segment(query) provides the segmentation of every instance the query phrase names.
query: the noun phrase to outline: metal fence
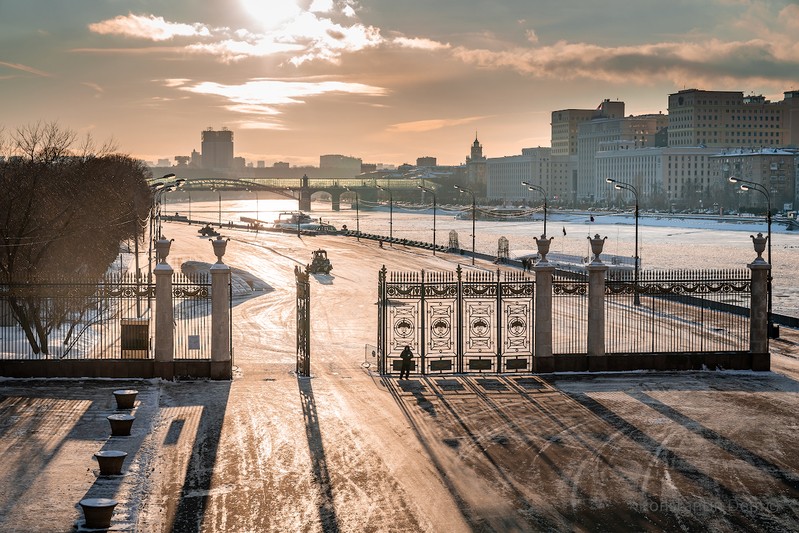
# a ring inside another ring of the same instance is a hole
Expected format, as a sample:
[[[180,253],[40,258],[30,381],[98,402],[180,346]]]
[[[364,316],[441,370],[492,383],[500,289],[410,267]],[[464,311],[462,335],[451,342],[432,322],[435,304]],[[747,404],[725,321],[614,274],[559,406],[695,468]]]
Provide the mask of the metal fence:
[[[750,273],[743,269],[733,270],[672,271],[641,271],[636,285],[633,272],[615,272],[610,274],[606,283],[605,298],[606,319],[605,324],[606,337],[605,346],[607,353],[708,352],[745,351],[749,349],[749,323],[748,312],[750,307],[751,285]]]
[[[581,354],[587,353],[588,297],[588,281],[584,274],[580,274],[560,271],[553,275],[552,344],[552,355]]]
[[[100,278],[68,278],[19,282],[0,279],[0,360],[110,359],[153,359],[155,285],[147,283],[145,278],[127,274],[109,274]],[[211,313],[210,282],[207,277],[188,277],[177,272],[173,279],[173,304],[175,331],[175,359],[210,359]]]
[[[210,275],[203,273],[187,275],[182,273],[174,273],[173,278],[173,313],[175,326],[174,347],[174,359],[181,359],[205,360],[211,358],[211,334],[212,308]]]
[[[125,274],[112,274],[99,279],[73,278],[32,282],[0,281],[0,358],[9,360],[18,359],[89,359],[149,358],[152,333],[148,299],[154,296],[154,288],[140,278]]]

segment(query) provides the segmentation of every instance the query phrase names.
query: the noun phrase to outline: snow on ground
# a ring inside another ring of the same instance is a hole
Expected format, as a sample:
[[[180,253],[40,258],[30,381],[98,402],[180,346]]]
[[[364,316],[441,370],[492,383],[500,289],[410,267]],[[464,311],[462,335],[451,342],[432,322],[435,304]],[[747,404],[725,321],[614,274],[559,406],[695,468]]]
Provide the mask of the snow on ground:
[[[799,334],[783,328],[783,338],[772,342],[774,372],[721,372],[582,374],[543,376],[412,376],[411,380],[382,379],[364,365],[364,346],[375,341],[377,272],[384,263],[391,269],[452,269],[456,260],[469,269],[468,259],[350,239],[231,231],[225,262],[248,273],[273,289],[235,300],[233,340],[236,375],[232,382],[122,382],[107,380],[0,380],[0,531],[68,531],[83,524],[77,502],[88,495],[118,498],[112,531],[200,531],[219,532],[302,531],[569,531],[646,530],[719,531],[743,530],[786,531],[799,528],[799,460],[793,450],[799,434]],[[312,276],[312,378],[294,376],[294,265],[304,266],[318,247],[326,248],[334,268],[330,276]],[[185,261],[214,261],[210,243],[196,235],[194,227],[168,224],[165,230],[175,241],[168,261],[176,268]],[[132,437],[109,437],[105,417],[116,409],[111,390],[132,387],[140,391]],[[92,454],[99,449],[128,450],[124,476],[101,479]]]

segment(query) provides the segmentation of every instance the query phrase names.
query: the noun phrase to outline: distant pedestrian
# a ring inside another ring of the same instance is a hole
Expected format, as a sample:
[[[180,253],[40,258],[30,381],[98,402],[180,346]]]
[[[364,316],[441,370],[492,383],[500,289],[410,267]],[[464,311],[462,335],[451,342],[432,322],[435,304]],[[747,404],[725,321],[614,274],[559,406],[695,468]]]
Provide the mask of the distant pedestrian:
[[[403,379],[403,375],[408,380],[411,367],[413,357],[413,353],[410,346],[406,345],[400,355],[401,360],[402,360],[399,379]]]

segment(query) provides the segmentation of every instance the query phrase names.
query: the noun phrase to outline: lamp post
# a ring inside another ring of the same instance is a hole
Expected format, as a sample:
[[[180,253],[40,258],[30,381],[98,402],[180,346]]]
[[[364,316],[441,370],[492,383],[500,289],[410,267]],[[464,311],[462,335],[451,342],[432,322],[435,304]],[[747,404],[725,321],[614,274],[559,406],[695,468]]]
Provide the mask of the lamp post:
[[[416,186],[423,191],[430,193],[433,197],[433,255],[437,254],[436,253],[436,196],[433,190],[429,188],[420,185]]]
[[[767,205],[767,213],[766,217],[767,223],[767,261],[769,265],[772,265],[771,249],[772,233],[771,234],[772,219],[770,193],[768,189],[762,184],[742,179],[731,175],[727,180],[732,183],[740,183],[740,189],[744,191],[755,190],[762,194],[765,197]],[[773,325],[772,308],[772,274],[769,270],[767,281],[767,296],[768,300],[767,307],[767,324],[768,334],[770,338],[779,338],[779,330]]]
[[[390,245],[393,246],[393,196],[392,192],[390,188],[384,187],[377,185],[377,189],[382,190],[380,191],[388,192],[389,196],[390,206],[390,219],[389,223],[390,233]]]
[[[540,186],[534,185],[529,183],[525,181],[520,182],[527,186],[529,191],[537,191],[543,195],[544,202],[543,207],[544,211],[543,230],[543,237],[546,237],[547,233],[547,194],[545,190]]]
[[[472,255],[471,264],[474,265],[475,263],[475,243],[476,229],[475,225],[476,209],[476,204],[475,193],[470,190],[454,184],[454,188],[464,193],[470,194],[472,199],[472,217],[471,215],[472,223]]]
[[[359,196],[357,191],[352,189],[349,187],[345,187],[346,190],[354,193],[356,201],[356,238],[359,242],[360,239],[359,218]]]
[[[256,234],[258,231],[258,226],[260,225],[259,204],[259,193],[258,189],[254,189],[246,188],[247,192],[254,192],[256,196],[256,216],[255,220],[256,220],[255,226]]]
[[[638,287],[640,263],[638,250],[639,228],[639,199],[637,189],[629,183],[621,182],[611,178],[607,178],[606,182],[614,185],[615,190],[627,190],[633,193],[635,201],[635,209],[634,213],[635,223],[635,254],[634,277],[634,305],[639,306],[640,304],[640,297]]]

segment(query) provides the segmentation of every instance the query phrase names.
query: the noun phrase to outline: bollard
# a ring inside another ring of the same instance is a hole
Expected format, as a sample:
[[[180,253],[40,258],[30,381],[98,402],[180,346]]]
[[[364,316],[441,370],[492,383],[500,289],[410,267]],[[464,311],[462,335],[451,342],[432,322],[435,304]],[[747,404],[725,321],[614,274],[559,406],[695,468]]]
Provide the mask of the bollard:
[[[134,406],[136,397],[139,391],[136,390],[128,389],[126,390],[115,390],[113,393],[115,397],[117,405],[117,409],[132,409]]]
[[[120,475],[124,461],[127,455],[127,453],[123,451],[111,450],[97,451],[94,455],[98,462],[100,469],[100,475]]]
[[[83,510],[85,521],[85,526],[90,529],[107,529],[110,527],[114,509],[118,502],[116,500],[107,498],[87,498],[79,502]]]
[[[107,417],[111,427],[112,436],[129,436],[130,434],[132,424],[135,419],[135,417],[131,415],[121,414],[114,414]]]

